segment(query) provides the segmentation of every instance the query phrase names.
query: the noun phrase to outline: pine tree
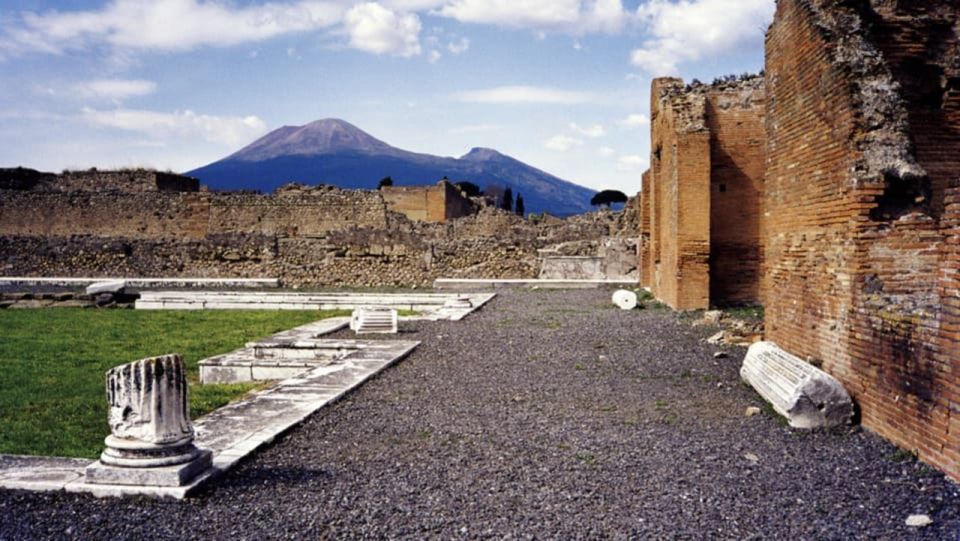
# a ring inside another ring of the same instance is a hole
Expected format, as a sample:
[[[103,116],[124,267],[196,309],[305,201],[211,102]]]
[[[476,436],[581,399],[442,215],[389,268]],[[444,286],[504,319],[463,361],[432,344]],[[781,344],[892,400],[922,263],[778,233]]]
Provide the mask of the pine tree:
[[[502,208],[508,212],[513,210],[513,197],[511,188],[507,187],[504,192],[503,199]]]
[[[516,200],[515,207],[515,211],[517,215],[523,217],[525,214],[525,210],[524,201],[521,194],[518,193]]]

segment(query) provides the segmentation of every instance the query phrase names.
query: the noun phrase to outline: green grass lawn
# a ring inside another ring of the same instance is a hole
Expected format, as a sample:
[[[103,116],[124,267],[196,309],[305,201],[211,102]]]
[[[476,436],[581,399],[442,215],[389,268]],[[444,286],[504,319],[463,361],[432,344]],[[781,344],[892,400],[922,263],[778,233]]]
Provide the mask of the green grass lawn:
[[[240,348],[246,342],[326,317],[349,315],[348,311],[327,312],[307,311],[150,311],[53,308],[32,310],[0,310],[0,453],[43,455],[96,458],[103,449],[103,438],[108,434],[105,373],[109,368],[143,358],[169,353],[181,353],[189,369],[191,417],[196,418],[221,406],[255,388],[258,384],[199,385],[197,363],[201,359]]]

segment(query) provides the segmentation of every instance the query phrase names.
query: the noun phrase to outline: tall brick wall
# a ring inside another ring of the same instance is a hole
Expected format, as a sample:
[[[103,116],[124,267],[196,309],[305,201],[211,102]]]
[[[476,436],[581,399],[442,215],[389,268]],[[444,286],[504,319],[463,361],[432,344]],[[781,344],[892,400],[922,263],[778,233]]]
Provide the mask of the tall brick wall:
[[[675,309],[701,309],[712,305],[751,304],[759,301],[759,278],[762,262],[761,217],[760,203],[763,190],[765,142],[763,80],[756,77],[751,79],[690,86],[677,79],[655,79],[652,88],[651,121],[651,169],[644,175],[642,191],[641,280],[658,297]]]
[[[880,50],[894,78],[900,85],[911,127],[910,136],[916,159],[929,175],[934,203],[931,210],[938,216],[942,211],[944,192],[960,170],[960,42],[956,30],[960,20],[960,8],[956,3],[942,0],[913,0],[909,1],[870,0],[873,10],[864,9],[862,14],[871,43]]]
[[[706,116],[710,139],[710,302],[715,305],[756,304],[760,300],[759,287],[763,257],[761,230],[765,164],[765,96],[762,78],[757,77],[752,80],[716,87],[706,93]]]
[[[648,170],[643,173],[639,204],[640,237],[638,242],[640,283],[644,287],[652,287],[651,278],[654,272],[651,244],[652,243],[651,216],[652,210],[651,181],[652,171]]]
[[[930,33],[931,17],[955,9],[949,1],[912,3],[912,8],[898,8],[896,2],[876,0],[877,12],[867,1],[840,4],[823,0],[781,0],[766,42],[767,136],[767,166],[764,199],[765,278],[763,282],[767,337],[797,355],[816,361],[845,384],[860,406],[863,424],[959,479],[957,418],[960,399],[956,375],[960,372],[956,293],[956,193],[947,187],[960,176],[955,153],[941,153],[944,144],[948,150],[955,132],[942,126],[953,122],[953,84],[948,77],[938,78],[942,99],[931,102],[929,82],[914,85],[916,59],[937,64],[944,50],[955,50],[956,32]],[[899,44],[893,37],[892,26],[901,28]]]

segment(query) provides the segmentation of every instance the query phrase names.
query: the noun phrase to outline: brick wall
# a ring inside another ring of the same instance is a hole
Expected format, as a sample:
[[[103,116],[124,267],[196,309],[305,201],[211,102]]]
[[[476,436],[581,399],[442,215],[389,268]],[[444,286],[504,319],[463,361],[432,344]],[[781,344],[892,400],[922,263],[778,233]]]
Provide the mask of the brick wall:
[[[710,138],[710,259],[709,263],[710,303],[716,305],[757,304],[760,298],[759,287],[763,255],[761,234],[763,182],[765,167],[765,99],[763,78],[758,78],[725,86],[719,85],[706,92],[706,115]]]
[[[651,169],[643,172],[641,190],[639,198],[639,204],[640,236],[638,244],[639,256],[639,266],[640,282],[643,287],[652,287],[651,278],[654,272],[651,243],[652,243],[651,217],[652,209],[651,182]]]
[[[930,32],[931,19],[954,9],[948,1],[914,3],[908,12],[887,1],[879,13],[868,2],[840,4],[823,0],[781,0],[766,42],[767,158],[764,229],[766,270],[763,284],[767,337],[797,355],[816,361],[844,383],[860,406],[863,424],[959,479],[957,430],[959,357],[957,317],[957,192],[948,188],[960,175],[955,153],[946,153],[956,132],[942,127],[953,122],[954,97],[950,77],[939,78],[942,98],[932,107],[928,82],[914,85],[915,66],[939,63],[943,50],[955,50],[956,34]],[[901,43],[893,38],[893,27],[900,28]]]
[[[751,304],[759,301],[759,276],[762,263],[761,220],[765,145],[763,80],[757,77],[746,80],[689,86],[677,79],[655,79],[652,86],[651,123],[651,169],[644,176],[642,192],[641,243],[641,281],[658,297],[675,309],[702,309],[712,305]]]

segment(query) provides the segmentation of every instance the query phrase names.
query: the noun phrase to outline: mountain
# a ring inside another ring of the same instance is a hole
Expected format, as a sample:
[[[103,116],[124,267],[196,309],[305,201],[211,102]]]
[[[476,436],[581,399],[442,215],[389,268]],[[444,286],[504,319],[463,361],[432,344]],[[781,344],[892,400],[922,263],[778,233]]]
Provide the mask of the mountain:
[[[337,119],[323,119],[301,126],[285,126],[271,132],[226,158],[186,173],[212,188],[220,190],[258,190],[269,192],[285,183],[328,184],[351,189],[374,189],[383,177],[390,176],[398,186],[433,184],[445,176],[454,181],[470,181],[484,189],[494,186],[512,189],[514,196],[522,194],[527,212],[547,212],[560,216],[585,212],[591,209],[589,202],[595,191],[564,180],[491,149],[475,148],[461,158],[443,157],[406,151],[388,145],[347,122]]]

